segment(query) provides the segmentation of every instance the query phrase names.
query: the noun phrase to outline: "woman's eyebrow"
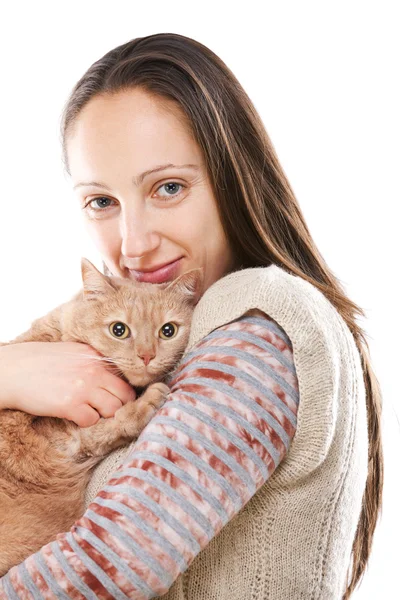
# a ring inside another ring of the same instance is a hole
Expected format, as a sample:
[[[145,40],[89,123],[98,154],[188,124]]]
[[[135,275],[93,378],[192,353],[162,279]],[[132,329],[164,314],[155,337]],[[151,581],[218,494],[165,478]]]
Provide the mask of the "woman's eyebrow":
[[[170,164],[161,165],[145,171],[137,176],[133,176],[132,180],[134,185],[137,187],[142,183],[145,177],[155,172],[161,171],[170,168],[176,168],[180,169],[185,168],[191,168],[195,170],[199,170],[200,168],[198,165],[189,163],[182,165],[176,165],[169,163]],[[99,182],[92,181],[90,182],[81,182],[76,184],[73,188],[74,191],[77,187],[88,186],[101,187],[110,191],[112,190],[106,184]]]

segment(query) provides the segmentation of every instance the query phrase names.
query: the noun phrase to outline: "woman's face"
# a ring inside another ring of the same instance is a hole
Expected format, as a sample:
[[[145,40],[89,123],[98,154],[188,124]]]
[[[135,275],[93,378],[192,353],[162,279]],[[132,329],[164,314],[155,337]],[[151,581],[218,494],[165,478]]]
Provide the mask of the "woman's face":
[[[204,278],[203,292],[213,283],[229,271],[233,265],[233,255],[223,230],[214,196],[199,147],[177,116],[176,107],[166,100],[161,102],[140,89],[132,89],[113,96],[96,96],[82,110],[67,137],[68,161],[73,185],[83,211],[85,226],[112,275],[157,283],[171,280],[191,269],[202,266]],[[149,271],[178,259],[174,269],[140,276],[135,270]]]

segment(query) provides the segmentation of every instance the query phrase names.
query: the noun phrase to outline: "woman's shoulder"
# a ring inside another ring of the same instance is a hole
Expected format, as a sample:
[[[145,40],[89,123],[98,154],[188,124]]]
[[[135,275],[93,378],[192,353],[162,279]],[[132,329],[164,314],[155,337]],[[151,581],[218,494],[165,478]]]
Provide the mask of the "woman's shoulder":
[[[318,288],[302,277],[292,274],[276,264],[272,264],[266,267],[254,267],[235,271],[226,275],[212,284],[201,297],[194,311],[188,348],[192,347],[196,342],[212,330],[245,314],[250,310],[257,310],[276,322],[285,331],[289,338],[296,337],[299,344],[308,347],[315,342],[317,338],[325,338],[330,335],[330,329],[343,327],[343,321],[336,309]]]
[[[269,266],[244,268],[229,273],[219,279],[208,288],[199,301],[199,305],[203,305],[223,299],[238,299],[255,298],[267,296],[272,299],[279,297],[281,302],[298,302],[306,308],[318,304],[326,308],[335,309],[328,299],[317,286],[312,283],[304,276],[298,275],[272,262]]]

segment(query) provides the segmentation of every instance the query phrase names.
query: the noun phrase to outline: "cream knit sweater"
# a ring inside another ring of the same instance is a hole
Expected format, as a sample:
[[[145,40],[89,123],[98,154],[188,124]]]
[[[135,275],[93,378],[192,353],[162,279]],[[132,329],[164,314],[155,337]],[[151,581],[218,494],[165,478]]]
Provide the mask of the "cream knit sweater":
[[[275,264],[268,267],[252,268],[234,272],[217,281],[205,292],[195,310],[187,352],[200,340],[214,329],[237,318],[251,308],[259,308],[281,325],[292,342],[300,395],[297,429],[287,456],[272,475],[243,508],[198,555],[163,597],[167,600],[326,600],[339,600],[345,588],[347,571],[367,476],[368,435],[365,390],[359,354],[350,331],[337,311],[318,289],[301,278],[290,274]],[[127,454],[128,447],[115,452],[96,467],[87,492],[87,506]]]

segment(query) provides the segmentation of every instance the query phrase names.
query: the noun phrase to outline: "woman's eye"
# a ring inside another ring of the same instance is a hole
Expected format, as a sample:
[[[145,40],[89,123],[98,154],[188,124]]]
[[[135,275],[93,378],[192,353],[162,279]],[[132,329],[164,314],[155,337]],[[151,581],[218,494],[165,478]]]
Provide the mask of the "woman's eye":
[[[180,195],[187,186],[177,182],[173,181],[169,181],[160,185],[157,189],[157,191],[163,188],[166,194],[158,194],[160,199],[164,202],[169,200],[171,198],[173,199]],[[90,200],[85,204],[83,208],[87,209],[93,213],[98,213],[105,212],[117,203],[113,200],[105,196],[103,197],[97,197]],[[181,189],[177,191],[178,188],[183,188]]]
[[[162,188],[167,192],[166,195],[161,195],[161,198],[163,198],[163,200],[167,200],[170,198],[174,198],[178,196],[182,191],[177,192],[177,187],[183,188],[187,187],[184,185],[174,181],[170,181],[162,184],[156,189],[159,190]]]
[[[168,322],[161,327],[159,331],[159,337],[162,339],[170,339],[176,336],[176,335],[178,331],[178,325],[172,322]]]
[[[130,330],[128,326],[121,322],[114,322],[109,325],[109,330],[112,336],[117,338],[120,339],[124,339],[128,337],[130,333]]]
[[[96,197],[91,200],[85,204],[84,208],[85,208],[89,207],[93,212],[99,212],[103,210],[101,209],[108,208],[109,205],[106,203],[115,202],[110,199],[111,198],[103,197]],[[98,204],[94,208],[93,203],[98,202]]]

